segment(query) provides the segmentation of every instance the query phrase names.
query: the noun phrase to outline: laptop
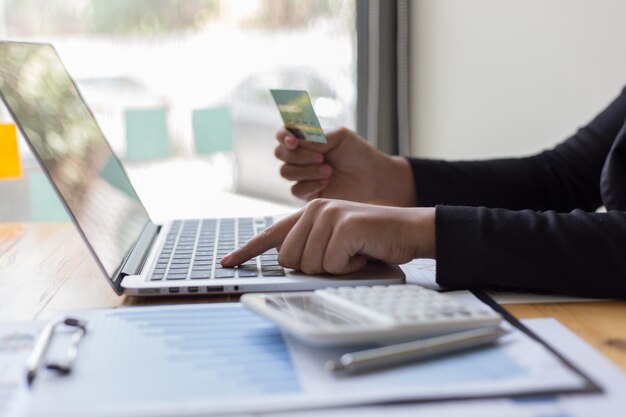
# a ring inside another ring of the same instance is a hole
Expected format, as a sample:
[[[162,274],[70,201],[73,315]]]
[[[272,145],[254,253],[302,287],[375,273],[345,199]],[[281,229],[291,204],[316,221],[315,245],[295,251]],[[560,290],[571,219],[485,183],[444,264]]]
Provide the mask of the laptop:
[[[272,249],[236,268],[222,268],[220,258],[277,221],[279,217],[190,219],[158,224],[152,221],[134,189],[123,167],[111,148],[54,48],[48,44],[0,42],[0,94],[13,118],[64,205],[106,279],[118,294],[145,296],[308,290],[327,287],[403,283],[405,278],[399,267],[371,261],[361,272],[342,276],[308,275],[278,265],[276,249]]]

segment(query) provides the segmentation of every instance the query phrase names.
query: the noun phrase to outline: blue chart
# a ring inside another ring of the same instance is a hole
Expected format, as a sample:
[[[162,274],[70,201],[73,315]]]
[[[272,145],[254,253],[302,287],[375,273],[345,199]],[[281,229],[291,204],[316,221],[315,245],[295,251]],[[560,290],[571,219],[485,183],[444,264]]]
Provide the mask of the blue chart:
[[[103,393],[112,392],[117,406],[164,402],[187,403],[197,401],[223,400],[235,396],[255,397],[271,394],[288,394],[300,391],[300,385],[286,346],[280,333],[274,325],[236,304],[222,305],[209,305],[179,306],[98,311],[86,314],[88,333],[80,350],[80,357],[70,378],[57,377],[46,385],[44,398],[65,398],[78,407],[103,401]],[[84,375],[89,384],[78,384]]]
[[[208,388],[207,383],[211,377],[218,383],[208,391],[208,395],[242,395],[241,388],[245,386],[248,394],[258,394],[295,391],[299,389],[298,380],[281,334],[274,325],[253,313],[241,308],[219,307],[200,309],[171,309],[154,312],[148,310],[116,312],[111,313],[110,317],[119,319],[137,330],[151,344],[166,344],[165,355],[170,365],[188,367],[198,372],[204,387]]]

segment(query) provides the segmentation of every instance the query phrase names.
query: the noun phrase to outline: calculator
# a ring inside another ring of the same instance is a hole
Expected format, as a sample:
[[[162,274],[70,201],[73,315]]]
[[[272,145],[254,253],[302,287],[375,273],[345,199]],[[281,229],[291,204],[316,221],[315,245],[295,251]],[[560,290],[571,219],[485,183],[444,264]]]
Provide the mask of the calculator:
[[[500,326],[502,316],[487,306],[461,302],[448,295],[416,285],[408,285],[368,286],[328,288],[306,292],[272,293],[256,293],[243,295],[241,301],[245,307],[276,323],[283,331],[308,344],[322,346],[369,344],[381,345],[474,329]]]

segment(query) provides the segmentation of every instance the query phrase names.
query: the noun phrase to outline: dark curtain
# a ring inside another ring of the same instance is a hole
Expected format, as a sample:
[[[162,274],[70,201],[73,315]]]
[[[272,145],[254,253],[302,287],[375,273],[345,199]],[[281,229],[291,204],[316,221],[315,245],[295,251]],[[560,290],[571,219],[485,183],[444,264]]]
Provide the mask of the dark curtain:
[[[410,42],[410,0],[357,0],[357,51],[358,55],[357,70],[358,97],[357,106],[357,131],[379,149],[390,154],[410,154]]]

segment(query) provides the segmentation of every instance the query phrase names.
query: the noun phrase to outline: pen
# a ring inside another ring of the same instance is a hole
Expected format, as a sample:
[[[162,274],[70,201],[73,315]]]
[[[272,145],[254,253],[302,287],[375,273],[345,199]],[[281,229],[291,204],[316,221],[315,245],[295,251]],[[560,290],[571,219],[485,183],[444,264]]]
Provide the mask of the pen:
[[[400,364],[441,355],[493,343],[501,336],[507,332],[499,327],[475,329],[404,343],[350,353],[343,354],[338,360],[332,360],[325,363],[325,368],[330,371],[343,371],[347,373],[357,373]]]
[[[47,323],[43,330],[26,362],[27,374],[27,382],[28,386],[31,386],[45,357],[45,353],[49,346],[54,330],[59,322],[57,321]]]

